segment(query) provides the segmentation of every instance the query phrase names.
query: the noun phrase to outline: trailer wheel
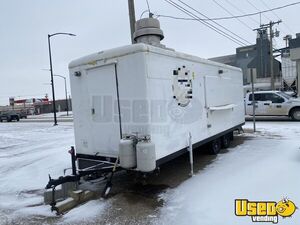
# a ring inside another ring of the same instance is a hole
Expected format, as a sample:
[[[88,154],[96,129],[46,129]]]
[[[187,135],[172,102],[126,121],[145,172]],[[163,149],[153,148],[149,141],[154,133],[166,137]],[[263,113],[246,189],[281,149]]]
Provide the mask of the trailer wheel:
[[[234,135],[233,131],[228,134],[230,138],[230,141],[233,141],[234,137]]]
[[[230,134],[225,134],[227,135],[224,135],[221,139],[222,148],[228,148],[230,145],[231,139]]]
[[[215,155],[219,153],[221,149],[221,142],[220,138],[213,140],[210,144],[210,146],[209,153],[213,155]]]

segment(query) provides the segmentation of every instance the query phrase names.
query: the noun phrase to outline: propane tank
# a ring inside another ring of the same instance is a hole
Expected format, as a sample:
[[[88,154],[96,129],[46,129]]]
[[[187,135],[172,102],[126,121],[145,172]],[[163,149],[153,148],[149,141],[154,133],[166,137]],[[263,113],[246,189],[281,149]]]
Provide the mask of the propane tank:
[[[148,140],[144,140],[137,143],[139,144],[136,145],[137,161],[137,169],[142,172],[150,172],[156,169],[156,160],[155,145]]]
[[[122,168],[129,169],[136,167],[137,163],[136,154],[136,149],[134,145],[134,141],[131,139],[121,139],[119,145],[119,149],[120,165]]]

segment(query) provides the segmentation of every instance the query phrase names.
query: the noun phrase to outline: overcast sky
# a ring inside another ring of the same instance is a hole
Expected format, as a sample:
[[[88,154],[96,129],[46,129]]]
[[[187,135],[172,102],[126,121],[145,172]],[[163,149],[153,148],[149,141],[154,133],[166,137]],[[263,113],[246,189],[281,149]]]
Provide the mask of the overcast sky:
[[[51,98],[50,73],[42,69],[49,69],[49,61],[47,41],[47,34],[59,32],[71,32],[77,35],[76,37],[62,36],[56,36],[52,38],[53,73],[68,77],[68,63],[74,59],[102,50],[130,44],[130,35],[127,0],[80,0],[1,0],[0,29],[0,105],[7,105],[9,96],[13,96],[17,99],[35,97],[43,97],[47,93]],[[176,50],[206,58],[235,53],[237,44],[225,38],[196,21],[185,21],[160,18],[161,26],[165,35],[164,44]],[[278,21],[278,16],[285,22],[277,27],[281,32],[281,36],[275,40],[276,47],[284,47],[282,37],[287,34],[294,34],[300,32],[299,13],[300,5],[295,6],[276,11],[277,16],[270,12],[262,15],[262,22],[267,23],[270,19]],[[215,0],[235,15],[253,12],[294,2],[293,0],[263,0],[267,5],[263,4],[262,0],[249,0],[252,4],[251,6],[247,0]],[[256,29],[259,25],[259,16],[241,19],[243,23],[236,20],[219,21],[221,24],[250,42],[254,43],[257,35],[248,26]],[[231,16],[226,11],[218,6],[211,0],[183,0],[209,17]],[[183,17],[187,16],[162,0],[149,0],[150,8],[154,14],[170,15]],[[57,99],[64,98],[64,84],[63,79],[55,77],[55,86]],[[135,0],[137,20],[147,7],[145,0]]]

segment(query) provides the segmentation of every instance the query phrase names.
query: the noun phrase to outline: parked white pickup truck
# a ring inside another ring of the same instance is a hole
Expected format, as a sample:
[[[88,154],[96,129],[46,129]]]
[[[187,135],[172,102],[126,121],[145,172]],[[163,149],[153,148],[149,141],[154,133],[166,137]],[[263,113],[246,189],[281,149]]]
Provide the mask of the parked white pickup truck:
[[[254,99],[256,108],[255,109],[255,115],[260,116],[288,116],[295,120],[300,121],[300,98],[294,98],[287,94],[283,92],[279,91],[259,91],[254,93]],[[252,97],[253,97],[251,92],[246,94],[245,101],[246,115],[253,115]]]

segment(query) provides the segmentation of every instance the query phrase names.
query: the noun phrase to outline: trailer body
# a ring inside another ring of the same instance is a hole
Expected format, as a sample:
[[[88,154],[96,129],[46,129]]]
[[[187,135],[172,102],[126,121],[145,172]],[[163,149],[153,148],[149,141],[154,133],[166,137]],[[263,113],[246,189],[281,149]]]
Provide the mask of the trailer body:
[[[244,124],[244,108],[242,74],[240,69],[171,50],[140,43],[100,52],[75,60],[69,64],[74,122],[76,151],[79,169],[89,167],[101,160],[112,160],[117,158],[119,154],[120,139],[133,135],[139,138],[144,138],[154,144],[154,159],[157,166],[187,151],[190,136],[194,147],[212,140],[232,131]]]

